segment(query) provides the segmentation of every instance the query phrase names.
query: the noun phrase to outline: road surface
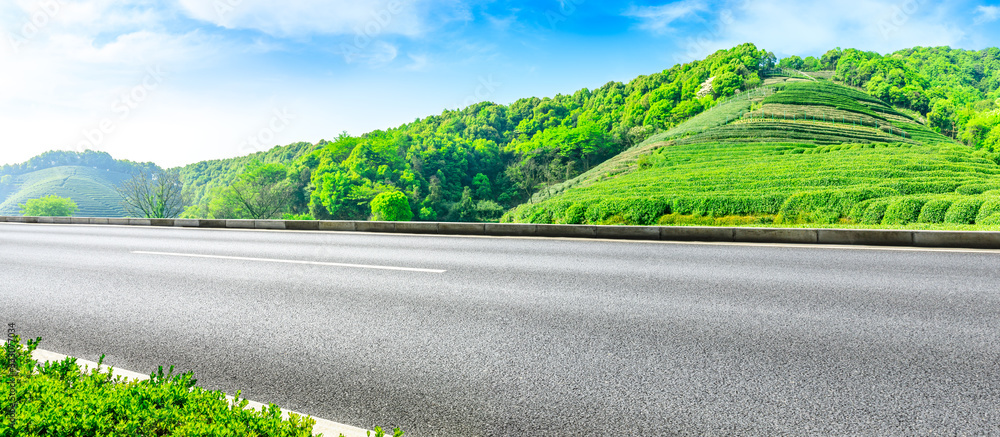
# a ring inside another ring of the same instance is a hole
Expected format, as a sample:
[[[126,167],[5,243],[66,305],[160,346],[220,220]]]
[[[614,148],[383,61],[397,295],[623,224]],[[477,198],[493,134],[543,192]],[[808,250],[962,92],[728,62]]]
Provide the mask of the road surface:
[[[54,225],[0,224],[0,294],[3,323],[16,322],[22,338],[43,337],[41,348],[96,361],[103,352],[107,364],[147,373],[162,365],[194,372],[200,386],[277,404],[285,408],[360,427],[400,426],[411,436],[493,435],[980,435],[1000,432],[1000,252],[874,249],[536,239]]]

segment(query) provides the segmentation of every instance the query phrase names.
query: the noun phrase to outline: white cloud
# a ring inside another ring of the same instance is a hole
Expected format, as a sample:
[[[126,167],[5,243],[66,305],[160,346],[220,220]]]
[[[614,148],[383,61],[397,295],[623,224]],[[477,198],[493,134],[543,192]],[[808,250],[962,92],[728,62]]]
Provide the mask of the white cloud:
[[[996,21],[1000,16],[1000,6],[985,6],[979,5],[975,11],[978,15],[975,20],[975,24],[981,24]]]
[[[279,2],[271,0],[177,0],[180,6],[190,17],[230,29],[253,29],[276,37],[298,37],[316,34],[387,34],[415,36],[426,30],[422,18],[423,1],[383,0],[290,0]]]
[[[758,47],[782,54],[821,54],[834,47],[855,48],[884,53],[913,46],[960,46],[966,37],[961,25],[944,6],[935,6],[926,1],[842,0],[835,2],[803,2],[782,0],[729,1],[729,7],[720,7],[715,22],[698,30],[698,26],[693,26],[694,32],[680,43],[682,55],[677,60],[685,62],[703,57],[719,49],[731,47],[744,42],[754,42]]]
[[[429,63],[428,56],[425,54],[420,55],[414,54],[406,54],[412,62],[404,68],[408,70],[413,71],[419,71],[423,70],[427,67]]]
[[[684,0],[659,6],[654,6],[640,7],[634,6],[624,13],[625,16],[636,18],[642,23],[638,26],[642,29],[658,33],[663,33],[669,30],[672,23],[680,19],[695,15],[699,12],[703,12],[708,11],[708,4],[703,0]]]

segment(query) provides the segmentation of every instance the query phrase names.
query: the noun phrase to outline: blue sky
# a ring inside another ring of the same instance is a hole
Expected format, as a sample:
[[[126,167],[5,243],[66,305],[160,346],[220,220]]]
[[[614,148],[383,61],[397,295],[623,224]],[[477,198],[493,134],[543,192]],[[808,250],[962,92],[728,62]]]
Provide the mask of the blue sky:
[[[711,0],[604,2],[592,0],[488,1],[422,0],[367,1],[358,0],[5,0],[0,7],[0,125],[4,136],[0,150],[0,164],[20,162],[47,150],[102,150],[118,158],[170,166],[241,155],[287,143],[335,138],[342,130],[356,135],[485,100],[506,104],[525,96],[550,96],[655,72],[746,41],[782,56],[818,56],[833,47],[852,47],[885,53],[908,47],[947,45],[971,50],[1000,45],[1000,7],[995,3],[968,1],[932,2],[928,0],[858,1]]]

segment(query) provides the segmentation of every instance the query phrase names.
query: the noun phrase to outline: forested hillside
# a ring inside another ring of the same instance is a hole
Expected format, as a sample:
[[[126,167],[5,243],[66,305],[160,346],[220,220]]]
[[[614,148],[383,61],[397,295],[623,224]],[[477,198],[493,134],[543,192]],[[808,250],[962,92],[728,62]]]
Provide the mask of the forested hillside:
[[[626,84],[611,82],[595,90],[586,89],[550,98],[525,98],[506,106],[486,102],[424,118],[392,129],[372,132],[359,137],[341,136],[281,168],[270,167],[269,174],[284,172],[290,194],[286,212],[299,214],[308,213],[319,219],[367,219],[371,215],[369,203],[380,192],[402,190],[407,196],[416,218],[423,220],[496,220],[507,209],[522,203],[540,188],[571,178],[640,142],[658,131],[671,128],[710,107],[719,99],[762,84],[761,71],[774,68],[775,56],[747,43],[729,50],[721,50],[701,61],[678,65],[659,73],[640,77]],[[197,181],[198,187],[190,190],[201,205],[188,211],[189,216],[225,217],[237,211],[224,179],[217,178],[218,169],[201,163],[184,168],[184,181]],[[212,182],[217,190],[205,197]],[[711,86],[703,86],[711,76]]]
[[[209,204],[213,197],[219,197],[223,189],[229,186],[236,180],[238,176],[247,171],[248,165],[255,163],[283,165],[290,163],[311,152],[327,145],[324,140],[316,144],[302,142],[276,147],[264,152],[259,152],[244,156],[232,158],[197,162],[177,169],[180,179],[184,186],[185,204],[190,205],[185,215],[189,217],[210,217]],[[292,209],[293,202],[289,201],[288,209]],[[301,189],[308,189],[306,185]]]

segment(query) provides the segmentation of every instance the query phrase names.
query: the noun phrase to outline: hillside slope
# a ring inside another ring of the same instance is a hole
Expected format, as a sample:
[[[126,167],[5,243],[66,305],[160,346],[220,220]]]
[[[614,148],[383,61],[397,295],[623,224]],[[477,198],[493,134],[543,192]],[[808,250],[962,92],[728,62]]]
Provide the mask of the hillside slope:
[[[129,176],[125,173],[117,172],[107,169],[96,169],[92,167],[76,166],[58,166],[11,176],[7,183],[0,187],[0,215],[15,216],[22,215],[19,206],[28,200],[53,195],[70,198],[80,207],[75,216],[86,217],[125,217],[125,212],[121,205],[120,199],[114,187]]]
[[[1000,192],[1000,156],[959,144],[926,128],[909,115],[852,88],[821,81],[775,84],[741,96],[704,113],[574,179],[540,194],[504,216],[506,222],[622,224],[746,224],[853,223],[870,225],[915,223],[1000,224],[1000,204],[993,196]]]

